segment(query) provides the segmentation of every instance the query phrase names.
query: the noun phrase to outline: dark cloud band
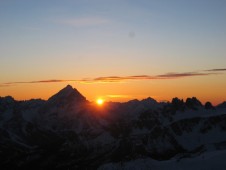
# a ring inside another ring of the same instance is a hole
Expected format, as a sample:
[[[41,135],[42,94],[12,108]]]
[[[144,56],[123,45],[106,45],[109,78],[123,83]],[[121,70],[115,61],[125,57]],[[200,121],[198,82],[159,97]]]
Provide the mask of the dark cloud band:
[[[226,68],[222,68],[218,69],[214,69],[206,70],[204,71],[213,72],[219,72],[226,71]]]

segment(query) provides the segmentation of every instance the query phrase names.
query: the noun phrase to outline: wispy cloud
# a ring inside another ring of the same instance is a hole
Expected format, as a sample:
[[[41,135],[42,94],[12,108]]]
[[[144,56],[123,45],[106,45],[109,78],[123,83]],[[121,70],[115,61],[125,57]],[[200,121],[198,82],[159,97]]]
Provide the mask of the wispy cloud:
[[[206,70],[204,71],[213,72],[217,72],[226,71],[226,68],[219,68],[215,69]]]
[[[50,80],[45,80],[31,81],[25,81],[11,82],[2,83],[1,82],[0,87],[5,87],[14,85],[19,84],[29,84],[44,83],[53,83],[68,82],[74,82],[76,81],[77,83],[77,80],[62,80],[56,79],[52,79]]]
[[[187,77],[200,76],[206,76],[211,75],[216,73],[209,73],[191,72],[186,72],[184,73],[168,73],[160,75],[153,75],[155,76],[147,75],[143,75],[125,76],[114,76],[98,77],[88,81],[92,82],[118,82],[134,80],[152,80],[169,79],[174,79]]]
[[[9,82],[1,84],[2,85],[6,85],[21,84],[25,84],[40,83],[54,83],[61,82],[72,81],[76,81],[74,80],[57,80],[54,79],[50,80],[46,80],[32,81],[27,81],[13,82]]]
[[[73,82],[89,84],[98,83],[116,83],[132,81],[138,80],[136,81],[143,80],[159,80],[176,79],[189,77],[202,76],[206,76],[218,74],[221,74],[220,71],[222,72],[226,71],[226,69],[209,69],[211,70],[207,70],[192,72],[185,72],[179,73],[179,72],[160,74],[162,75],[142,75],[122,76],[108,76],[92,78],[80,79],[72,79],[68,80],[62,79],[40,80],[36,81],[30,81],[12,82],[0,83],[0,87],[6,87],[18,84],[26,84],[45,83],[52,83],[69,82]]]
[[[206,76],[214,74],[215,73],[209,73],[195,72],[186,72],[184,73],[169,73],[161,75],[156,76],[156,78],[164,78],[168,79],[177,78],[189,77],[200,76]]]
[[[110,76],[102,77],[98,77],[94,79],[93,80],[93,81],[108,82],[116,82],[120,81],[133,80],[144,80],[151,79],[155,79],[155,76],[143,75],[136,75],[132,76]]]
[[[82,17],[84,18],[80,18],[66,19],[61,19],[56,21],[57,23],[62,24],[74,26],[76,27],[91,26],[106,24],[110,23],[111,22],[107,19],[99,17]]]

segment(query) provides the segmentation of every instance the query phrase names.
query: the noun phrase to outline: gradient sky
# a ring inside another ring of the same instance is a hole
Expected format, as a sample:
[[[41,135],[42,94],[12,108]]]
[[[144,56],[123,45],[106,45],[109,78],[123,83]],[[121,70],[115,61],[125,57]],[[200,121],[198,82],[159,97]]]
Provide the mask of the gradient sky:
[[[109,101],[125,101],[135,98],[141,99],[149,96],[159,100],[170,100],[175,96],[182,98],[196,96],[203,102],[210,101],[216,104],[226,100],[226,0],[221,0],[89,0],[0,0],[0,96],[12,95],[16,99],[22,100],[33,98],[40,98],[47,99],[69,83],[76,88],[91,101],[101,96]]]

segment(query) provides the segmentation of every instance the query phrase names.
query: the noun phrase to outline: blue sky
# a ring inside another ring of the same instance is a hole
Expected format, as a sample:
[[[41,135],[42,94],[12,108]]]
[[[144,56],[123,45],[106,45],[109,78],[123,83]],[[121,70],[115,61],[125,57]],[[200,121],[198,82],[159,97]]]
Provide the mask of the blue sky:
[[[1,60],[0,67],[0,79],[1,83],[18,81],[27,81],[53,79],[74,79],[93,78],[103,76],[159,75],[171,72],[189,72],[217,68],[225,68],[226,58],[226,0],[220,0],[119,0],[40,0],[36,1],[32,0],[0,0],[0,56]]]

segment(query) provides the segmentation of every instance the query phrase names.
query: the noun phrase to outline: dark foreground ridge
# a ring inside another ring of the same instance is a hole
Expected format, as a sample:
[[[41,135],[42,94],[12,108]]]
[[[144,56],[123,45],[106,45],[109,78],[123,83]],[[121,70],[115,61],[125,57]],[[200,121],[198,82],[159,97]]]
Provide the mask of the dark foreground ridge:
[[[170,102],[166,103],[158,102],[152,98],[148,98],[140,101],[134,100],[124,103],[105,103],[104,107],[99,108],[94,104],[90,102],[77,90],[69,85],[51,97],[47,101],[41,100],[17,101],[10,97],[0,97],[0,169],[103,169],[104,164],[130,161],[149,158],[153,160],[169,160],[173,158],[179,160],[219,150],[224,151],[226,148],[226,109],[225,102],[215,107],[209,102],[204,105],[195,97],[189,98],[185,101],[175,98]]]

